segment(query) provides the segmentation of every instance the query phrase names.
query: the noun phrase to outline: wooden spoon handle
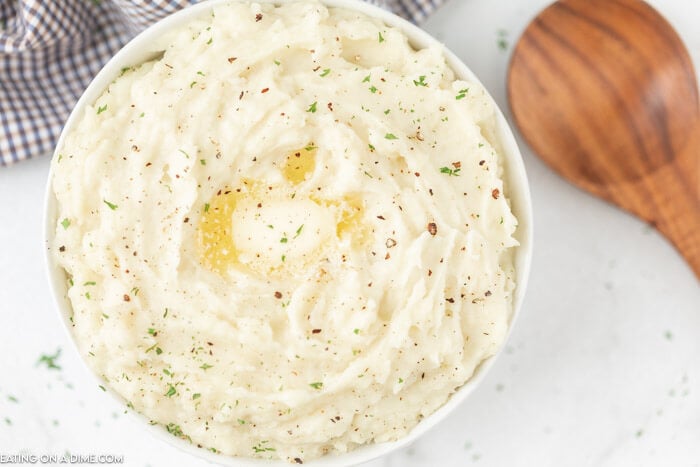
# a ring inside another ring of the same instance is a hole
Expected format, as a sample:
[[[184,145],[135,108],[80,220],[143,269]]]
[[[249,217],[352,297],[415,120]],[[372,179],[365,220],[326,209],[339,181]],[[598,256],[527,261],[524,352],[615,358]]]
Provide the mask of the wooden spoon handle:
[[[700,280],[700,122],[696,131],[692,134],[691,139],[682,151],[678,153],[672,164],[653,173],[644,179],[648,192],[652,195],[651,200],[658,208],[656,216],[650,220],[662,234],[670,240],[689,264],[696,275]]]
[[[673,160],[638,179],[609,186],[583,186],[588,190],[601,197],[636,215],[653,226],[673,243],[676,248],[686,260],[695,274],[700,280],[700,117],[696,126],[697,131],[692,132],[682,150],[677,153]]]

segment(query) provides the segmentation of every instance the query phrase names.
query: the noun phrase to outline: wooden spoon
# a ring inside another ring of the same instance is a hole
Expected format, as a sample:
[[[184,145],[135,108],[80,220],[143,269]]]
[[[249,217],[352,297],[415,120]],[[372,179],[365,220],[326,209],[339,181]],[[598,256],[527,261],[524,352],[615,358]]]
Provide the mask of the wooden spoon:
[[[528,27],[515,48],[508,73],[508,95],[515,121],[525,139],[538,155],[557,172],[578,186],[629,211],[653,225],[674,244],[700,279],[700,111],[697,80],[687,50],[670,24],[648,4],[639,0],[559,0],[540,13]]]

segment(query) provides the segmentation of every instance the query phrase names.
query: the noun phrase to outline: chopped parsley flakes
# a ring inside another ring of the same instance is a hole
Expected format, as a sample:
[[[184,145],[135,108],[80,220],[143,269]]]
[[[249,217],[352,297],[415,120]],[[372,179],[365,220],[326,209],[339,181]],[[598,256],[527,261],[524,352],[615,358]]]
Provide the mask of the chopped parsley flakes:
[[[106,200],[103,200],[104,203],[112,210],[116,210],[118,207],[118,205],[112,203]]]
[[[450,176],[459,176],[459,172],[462,170],[459,168],[452,169],[450,168],[445,166],[440,168],[440,172],[446,174]]]
[[[46,365],[47,369],[51,369],[60,370],[61,366],[56,362],[59,357],[61,353],[61,349],[59,347],[53,355],[42,354],[38,360],[36,364],[38,366],[44,364]]]

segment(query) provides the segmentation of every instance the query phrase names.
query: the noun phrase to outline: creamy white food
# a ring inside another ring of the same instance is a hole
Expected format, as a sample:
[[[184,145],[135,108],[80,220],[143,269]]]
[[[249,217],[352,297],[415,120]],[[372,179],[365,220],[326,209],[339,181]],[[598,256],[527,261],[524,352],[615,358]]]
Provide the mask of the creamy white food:
[[[501,154],[494,139],[494,106],[479,84],[455,79],[439,47],[415,51],[401,32],[360,14],[307,2],[279,6],[234,3],[214,10],[170,35],[163,57],[125,70],[78,120],[53,161],[53,189],[59,205],[53,249],[57,263],[67,272],[74,336],[87,363],[132,408],[191,444],[228,455],[273,458],[299,462],[369,443],[397,440],[442,405],[503,342],[511,313],[515,219],[504,194]]]

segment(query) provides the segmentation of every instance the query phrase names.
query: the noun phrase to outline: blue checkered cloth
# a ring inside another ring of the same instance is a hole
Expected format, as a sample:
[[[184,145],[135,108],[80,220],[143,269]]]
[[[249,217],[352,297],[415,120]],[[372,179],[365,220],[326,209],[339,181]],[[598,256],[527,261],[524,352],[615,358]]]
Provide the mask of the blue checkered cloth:
[[[107,60],[135,35],[158,20],[186,6],[198,2],[191,0],[0,0],[0,167],[28,158],[52,153],[64,123],[80,95]],[[380,5],[415,23],[423,21],[444,0],[367,0]]]

